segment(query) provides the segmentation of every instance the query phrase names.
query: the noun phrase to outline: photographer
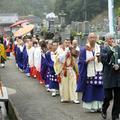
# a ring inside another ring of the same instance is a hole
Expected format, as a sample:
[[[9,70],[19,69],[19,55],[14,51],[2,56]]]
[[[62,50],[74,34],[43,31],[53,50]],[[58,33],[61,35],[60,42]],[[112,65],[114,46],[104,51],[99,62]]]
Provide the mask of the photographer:
[[[109,33],[109,34],[106,35],[106,40],[107,44],[101,51],[101,60],[103,64],[103,82],[105,95],[104,102],[102,108],[102,116],[105,120],[107,117],[107,110],[109,106],[111,100],[113,99],[112,116],[112,120],[118,120],[119,118],[120,102],[120,47],[116,44],[115,44],[114,40],[113,35]]]

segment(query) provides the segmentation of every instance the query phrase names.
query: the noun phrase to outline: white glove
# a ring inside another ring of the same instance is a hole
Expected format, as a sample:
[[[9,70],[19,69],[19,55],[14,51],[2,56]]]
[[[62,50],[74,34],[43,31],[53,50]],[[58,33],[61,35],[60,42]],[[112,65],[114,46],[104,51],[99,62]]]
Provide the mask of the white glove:
[[[112,67],[116,70],[118,70],[119,69],[119,65],[117,64],[116,64]]]

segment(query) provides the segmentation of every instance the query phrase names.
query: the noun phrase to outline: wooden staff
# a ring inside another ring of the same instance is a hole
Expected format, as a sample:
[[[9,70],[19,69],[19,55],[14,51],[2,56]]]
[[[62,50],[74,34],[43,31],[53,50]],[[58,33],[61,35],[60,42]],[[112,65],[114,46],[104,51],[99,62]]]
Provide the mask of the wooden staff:
[[[0,81],[0,90],[3,97],[3,95],[2,85],[2,81]]]

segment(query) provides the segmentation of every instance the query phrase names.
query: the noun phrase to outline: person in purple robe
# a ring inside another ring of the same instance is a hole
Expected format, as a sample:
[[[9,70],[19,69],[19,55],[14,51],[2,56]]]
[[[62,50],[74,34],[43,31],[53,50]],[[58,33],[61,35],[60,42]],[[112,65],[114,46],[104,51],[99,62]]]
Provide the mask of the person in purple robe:
[[[44,53],[42,53],[41,56],[41,70],[40,71],[42,79],[44,80],[45,86],[47,89],[49,86],[49,77],[47,80],[47,72],[48,70],[46,58]]]
[[[50,71],[49,73],[50,69],[49,68],[47,59],[50,53],[52,46],[52,42],[50,39],[47,44],[43,41],[41,43],[42,54],[41,57],[41,73],[40,71],[43,81],[44,79],[45,86],[47,91],[50,92],[49,85],[49,79]]]
[[[95,33],[90,33],[88,37],[88,44],[84,47],[81,48],[80,51],[78,66],[79,66],[79,77],[77,83],[77,92],[82,92],[83,109],[84,107],[86,111],[93,112],[101,111],[103,102],[104,95],[103,86],[102,71],[103,67],[101,62],[99,58],[100,58],[100,46],[96,43],[97,37]]]
[[[23,72],[23,54],[24,44],[22,40],[20,38],[18,41],[18,45],[16,51],[16,56],[18,67],[21,72]]]
[[[47,64],[49,68],[49,77],[48,75],[49,79],[49,87],[52,93],[52,96],[55,97],[58,93],[59,88],[59,84],[57,78],[57,76],[54,69],[55,54],[55,53],[58,47],[58,45],[57,41],[53,41],[52,44],[52,49],[50,53],[49,51],[49,55],[48,53],[46,57],[47,61]]]
[[[25,42],[23,50],[23,70],[27,77],[28,76],[29,78],[30,74],[30,68],[28,62],[28,51],[27,53],[29,39],[28,38]]]

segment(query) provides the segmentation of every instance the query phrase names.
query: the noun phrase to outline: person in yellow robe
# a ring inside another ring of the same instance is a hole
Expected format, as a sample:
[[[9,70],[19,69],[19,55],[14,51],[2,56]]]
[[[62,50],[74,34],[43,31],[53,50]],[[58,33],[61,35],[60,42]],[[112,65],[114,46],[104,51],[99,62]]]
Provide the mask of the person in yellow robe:
[[[0,35],[0,63],[2,67],[5,67],[6,55],[5,48],[3,43],[3,39]]]
[[[68,102],[72,101],[77,104],[79,103],[78,99],[78,95],[76,91],[77,77],[78,73],[76,68],[76,64],[75,64],[76,62],[74,58],[72,56],[69,48],[70,46],[70,44],[68,40],[65,40],[63,44],[63,46],[60,46],[57,51],[55,60],[54,64],[54,68],[57,75],[58,75],[58,79],[59,83],[60,91],[61,102]]]

